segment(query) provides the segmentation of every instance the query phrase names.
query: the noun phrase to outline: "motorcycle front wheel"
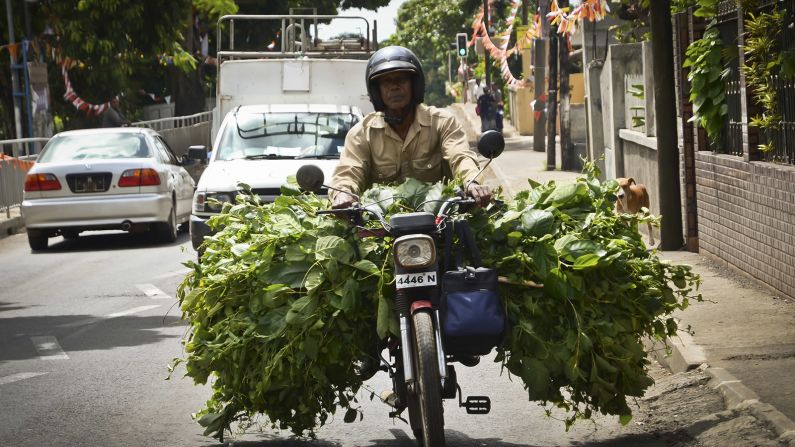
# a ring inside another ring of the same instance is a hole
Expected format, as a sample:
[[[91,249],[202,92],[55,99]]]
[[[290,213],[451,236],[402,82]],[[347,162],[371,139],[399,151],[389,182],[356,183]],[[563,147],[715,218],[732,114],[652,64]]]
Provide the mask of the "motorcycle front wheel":
[[[430,312],[419,311],[412,316],[415,346],[414,353],[417,383],[416,389],[421,415],[421,433],[415,430],[414,434],[423,447],[445,447],[443,407],[442,403],[441,384],[434,328]]]

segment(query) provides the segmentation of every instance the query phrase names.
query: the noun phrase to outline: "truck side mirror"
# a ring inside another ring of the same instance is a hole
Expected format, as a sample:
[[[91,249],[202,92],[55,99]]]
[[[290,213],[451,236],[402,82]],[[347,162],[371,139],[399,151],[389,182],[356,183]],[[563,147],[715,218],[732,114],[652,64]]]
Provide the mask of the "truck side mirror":
[[[488,130],[482,134],[478,142],[477,147],[480,154],[489,159],[497,158],[503,151],[505,146],[504,136],[501,133],[495,130]]]
[[[188,148],[187,154],[187,158],[194,160],[197,160],[203,163],[207,163],[208,159],[208,155],[207,153],[206,146],[202,145],[195,145]]]

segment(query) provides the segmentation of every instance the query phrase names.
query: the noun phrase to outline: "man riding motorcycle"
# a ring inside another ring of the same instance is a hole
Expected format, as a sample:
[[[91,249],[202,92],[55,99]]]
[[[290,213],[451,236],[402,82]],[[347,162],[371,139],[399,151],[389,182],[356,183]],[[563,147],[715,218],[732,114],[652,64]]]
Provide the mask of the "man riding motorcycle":
[[[475,199],[478,206],[484,206],[491,200],[491,192],[488,186],[478,184],[475,178],[479,170],[475,154],[469,147],[464,131],[450,112],[423,104],[425,83],[421,64],[413,52],[401,46],[389,46],[379,50],[369,59],[366,70],[367,91],[375,110],[358,123],[348,132],[343,152],[332,179],[330,194],[333,208],[346,208],[356,202],[359,194],[375,183],[397,182],[411,177],[428,183],[461,176],[467,186],[466,193]]]

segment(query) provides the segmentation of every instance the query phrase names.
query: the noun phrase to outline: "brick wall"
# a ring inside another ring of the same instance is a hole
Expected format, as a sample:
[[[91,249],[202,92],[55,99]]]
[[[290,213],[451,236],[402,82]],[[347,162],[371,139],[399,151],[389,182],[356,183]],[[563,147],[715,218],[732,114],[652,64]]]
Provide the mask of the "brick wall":
[[[697,188],[699,244],[702,252],[719,258],[788,296],[795,298],[795,167],[761,162],[747,162],[736,156],[717,154],[701,151],[696,153],[696,182]]]

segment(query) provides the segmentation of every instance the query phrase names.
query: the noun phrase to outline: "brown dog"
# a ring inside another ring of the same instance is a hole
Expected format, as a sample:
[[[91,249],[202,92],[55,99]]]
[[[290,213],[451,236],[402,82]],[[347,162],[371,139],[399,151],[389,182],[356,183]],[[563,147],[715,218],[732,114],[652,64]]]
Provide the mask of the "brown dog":
[[[642,212],[642,208],[649,209],[650,205],[649,195],[644,184],[637,184],[633,178],[617,178],[620,188],[618,192],[618,199],[616,203],[616,213],[635,213]],[[651,223],[647,221],[649,236],[649,244],[653,246],[655,244],[653,231]]]

